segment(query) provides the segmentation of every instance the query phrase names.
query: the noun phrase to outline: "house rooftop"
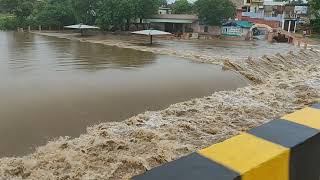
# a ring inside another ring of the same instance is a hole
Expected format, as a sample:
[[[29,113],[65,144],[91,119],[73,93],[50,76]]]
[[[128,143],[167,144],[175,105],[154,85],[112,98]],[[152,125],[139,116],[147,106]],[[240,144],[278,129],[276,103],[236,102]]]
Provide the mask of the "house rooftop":
[[[182,14],[157,14],[159,15],[155,15],[150,18],[146,20],[149,23],[168,23],[185,24],[191,24],[196,21],[198,20],[198,16],[194,15]]]
[[[280,2],[268,1],[264,1],[264,5],[267,6],[283,6],[289,3],[287,2]]]
[[[223,26],[232,26],[244,28],[248,28],[248,29],[252,27],[254,24],[250,22],[246,21],[230,21],[228,22],[223,24]]]
[[[170,10],[172,8],[166,7],[159,7],[160,10]]]
[[[170,19],[185,20],[194,20],[194,21],[198,20],[198,16],[194,15],[184,14],[160,14],[152,16],[152,19]]]

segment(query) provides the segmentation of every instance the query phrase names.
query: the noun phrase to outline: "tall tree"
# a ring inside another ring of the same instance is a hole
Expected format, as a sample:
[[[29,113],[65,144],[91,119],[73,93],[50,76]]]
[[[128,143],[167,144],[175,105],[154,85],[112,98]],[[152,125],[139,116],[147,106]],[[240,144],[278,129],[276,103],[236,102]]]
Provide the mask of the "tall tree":
[[[205,23],[211,25],[221,25],[222,22],[235,17],[235,11],[236,9],[234,4],[229,0],[199,0],[195,2],[195,8],[200,19]]]
[[[124,25],[126,22],[127,18],[131,18],[130,13],[132,13],[131,3],[127,3],[130,1],[128,0],[101,0],[98,2],[97,15],[97,22],[101,28],[106,29],[112,28],[115,29],[122,29]]]
[[[316,32],[320,33],[320,0],[309,0],[309,3],[311,8],[311,12],[312,16],[316,17],[315,18],[311,20],[311,26],[314,32]]]
[[[52,27],[56,28],[60,28],[65,25],[69,25],[75,23],[75,18],[72,9],[71,1],[69,0],[47,0],[49,1],[43,3],[35,13],[35,18],[40,25]]]
[[[192,4],[188,2],[190,1],[187,0],[177,0],[174,4],[173,9],[173,13],[176,14],[188,14],[192,12]]]
[[[315,18],[320,18],[320,0],[309,0],[309,2],[311,9],[311,13],[315,16],[317,17]]]
[[[125,25],[128,29],[129,24],[136,21],[138,19],[142,19],[149,18],[151,15],[156,14],[160,4],[164,0],[99,0],[97,7],[97,22],[103,29],[107,29],[111,27],[115,29],[123,29]]]
[[[79,23],[83,23],[92,25],[95,24],[96,18],[96,12],[97,4],[98,0],[72,0],[72,5],[74,13],[76,18]]]
[[[211,25],[221,25],[222,21],[226,21],[230,18],[234,18],[235,16],[236,9],[234,4],[229,0],[199,0],[195,2],[195,7],[199,17],[204,23]]]
[[[136,19],[140,19],[140,20],[144,19],[149,18],[153,15],[156,14],[160,6],[165,4],[167,2],[164,0],[131,0],[131,2],[133,5],[133,10],[134,18]]]
[[[34,7],[37,2],[37,0],[0,0],[0,3],[1,9],[5,10],[7,12],[14,14],[18,19],[23,20],[27,18],[32,12]]]

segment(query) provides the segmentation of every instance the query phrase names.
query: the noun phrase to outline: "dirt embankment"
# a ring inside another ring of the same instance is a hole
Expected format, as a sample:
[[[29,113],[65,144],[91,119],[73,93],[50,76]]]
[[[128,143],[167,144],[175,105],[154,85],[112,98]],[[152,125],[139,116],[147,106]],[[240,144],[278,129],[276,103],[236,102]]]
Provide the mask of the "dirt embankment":
[[[152,168],[198,150],[214,143],[220,142],[239,133],[260,125],[302,107],[319,101],[320,95],[320,53],[312,50],[306,50],[295,54],[291,53],[284,55],[267,56],[257,59],[248,59],[244,61],[224,61],[224,67],[238,72],[253,80],[257,84],[232,91],[223,91],[215,93],[210,96],[196,99],[172,105],[165,110],[141,114],[121,122],[113,122],[100,124],[89,128],[86,134],[74,139],[62,137],[39,148],[32,154],[19,158],[0,158],[0,179],[12,179],[16,178],[35,179],[128,179],[134,175],[142,173]]]

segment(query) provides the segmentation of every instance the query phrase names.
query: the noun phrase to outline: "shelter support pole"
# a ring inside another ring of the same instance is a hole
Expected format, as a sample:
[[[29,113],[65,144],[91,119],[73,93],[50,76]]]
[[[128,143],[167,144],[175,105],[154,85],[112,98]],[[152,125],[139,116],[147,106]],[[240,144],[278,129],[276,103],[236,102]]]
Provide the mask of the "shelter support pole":
[[[153,44],[153,37],[154,36],[150,35],[150,44]]]
[[[273,40],[273,32],[269,32],[267,36],[267,40],[268,42],[272,42]]]

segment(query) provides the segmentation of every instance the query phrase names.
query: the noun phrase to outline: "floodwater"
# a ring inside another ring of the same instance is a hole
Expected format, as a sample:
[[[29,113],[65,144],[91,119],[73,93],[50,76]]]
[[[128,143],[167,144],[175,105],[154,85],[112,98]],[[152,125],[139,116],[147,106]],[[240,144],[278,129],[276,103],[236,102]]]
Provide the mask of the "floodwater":
[[[270,43],[265,40],[244,41],[240,40],[226,40],[215,38],[217,39],[205,40],[165,40],[162,38],[154,37],[155,45],[159,48],[166,48],[174,50],[182,54],[186,51],[193,52],[197,52],[197,54],[201,54],[219,58],[224,57],[235,59],[243,59],[249,57],[260,57],[264,55],[272,55],[278,53],[286,53],[290,51],[295,51],[299,50],[299,48],[288,43]],[[97,40],[105,39],[114,39],[135,44],[142,44],[150,41],[149,40],[148,37],[140,36],[134,36],[107,35],[103,36],[96,36]]]
[[[172,48],[176,47],[178,51],[193,51],[200,52],[207,55],[215,57],[225,57],[235,59],[243,59],[249,57],[256,57],[254,58],[260,57],[263,55],[272,55],[278,53],[285,53],[291,51],[295,51],[299,48],[287,43],[270,43],[265,40],[245,41],[237,40],[239,41],[231,40],[227,40],[215,39],[210,41],[206,40],[198,42],[196,41],[192,41],[180,43],[179,41],[159,41],[165,46],[172,47]],[[181,43],[183,45],[177,45]]]
[[[48,140],[60,136],[78,136],[85,131],[86,127],[100,122],[119,121],[148,110],[158,110],[167,107],[171,104],[197,97],[209,95],[215,91],[224,90],[230,90],[247,85],[247,81],[235,73],[228,71],[223,71],[220,66],[197,63],[187,60],[127,49],[123,49],[96,44],[85,43],[25,33],[0,32],[0,156],[19,156],[31,152],[34,147],[45,144]]]

